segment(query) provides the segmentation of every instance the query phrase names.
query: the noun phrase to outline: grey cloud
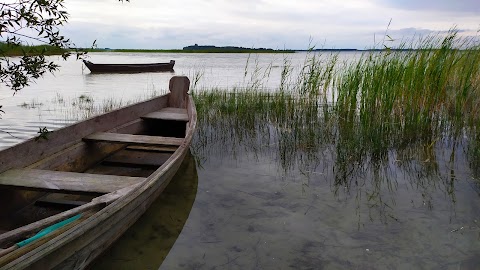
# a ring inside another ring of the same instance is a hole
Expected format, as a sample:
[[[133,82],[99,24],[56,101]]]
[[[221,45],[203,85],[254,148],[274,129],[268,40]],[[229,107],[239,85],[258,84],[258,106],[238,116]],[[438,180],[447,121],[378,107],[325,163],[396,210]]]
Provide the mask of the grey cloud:
[[[194,0],[170,1],[168,5],[151,4],[151,8],[145,9],[145,3],[138,7],[140,3],[136,0],[129,3],[123,4],[121,9],[112,9],[102,21],[94,19],[100,17],[93,8],[83,9],[78,6],[71,10],[77,12],[69,25],[69,37],[80,46],[89,45],[95,38],[100,47],[122,48],[169,49],[179,48],[196,43],[223,46],[227,45],[248,47],[253,46],[261,47],[305,49],[309,44],[310,39],[326,48],[362,48],[373,45],[379,38],[383,38],[389,18],[393,17],[392,29],[399,20],[401,27],[415,26],[417,28],[404,28],[396,30],[389,30],[388,34],[395,38],[399,38],[430,34],[435,32],[425,28],[437,26],[441,27],[443,17],[453,22],[466,18],[471,21],[478,17],[466,13],[446,14],[442,12],[428,11],[412,14],[392,9],[390,14],[384,14],[385,9],[372,7],[369,3],[369,9],[359,8],[359,4],[350,6],[329,6],[323,10],[321,4],[315,5],[308,1],[299,1],[292,5],[272,5],[271,1],[255,0],[247,0],[235,4],[230,0],[205,0],[196,5]],[[420,0],[401,2],[390,0],[369,0],[384,6],[397,7],[401,9],[448,9],[463,8],[449,2],[437,2],[426,0],[430,7]],[[475,1],[461,0],[457,3],[468,3],[475,6],[468,8],[473,11],[478,5]],[[152,9],[167,15],[152,18]],[[116,6],[116,0],[101,0],[103,4],[112,1],[109,5]],[[144,17],[128,15],[145,13]],[[184,10],[183,6],[190,6],[193,8]],[[469,23],[467,27],[476,27]],[[130,18],[134,23],[123,18]],[[214,6],[216,12],[211,12]]]
[[[451,33],[451,30],[446,30],[438,31],[429,29],[409,27],[410,28],[394,29],[386,31],[375,31],[376,40],[374,43],[376,48],[383,48],[382,43],[390,47],[416,47],[423,42],[427,41],[426,37],[431,37],[435,40],[441,40],[447,35],[445,34]],[[467,29],[455,29],[462,37],[463,41],[466,37],[470,40],[477,39],[474,37],[469,37],[465,35],[462,35],[462,33],[470,33],[475,31]],[[390,40],[391,37],[394,40]]]
[[[310,37],[308,34],[299,33],[280,30],[263,32],[264,31],[249,31],[249,29],[238,29],[235,31],[225,31],[222,29],[205,29],[201,31],[197,29],[181,29],[174,26],[170,28],[157,28],[143,29],[135,27],[123,27],[120,29],[110,26],[93,23],[71,23],[64,33],[76,44],[81,47],[88,47],[92,45],[93,40],[97,40],[98,47],[121,48],[166,49],[179,49],[185,46],[197,43],[206,45],[256,47],[307,49]],[[344,44],[327,44],[328,47],[342,47]],[[350,45],[356,41],[356,36],[351,36]],[[322,37],[312,37],[315,41],[319,41]]]
[[[387,34],[391,35],[395,35],[399,37],[412,36],[419,36],[434,34],[445,34],[451,31],[447,30],[439,31],[427,29],[410,27],[411,28],[405,28],[387,31]],[[473,30],[463,29],[456,29],[457,33],[462,33],[467,32]],[[376,34],[383,34],[386,32],[380,32]]]
[[[461,12],[476,13],[480,12],[480,0],[406,0],[402,1],[398,0],[374,0],[380,6],[384,6],[402,9],[407,10],[417,10],[436,11],[457,12]]]

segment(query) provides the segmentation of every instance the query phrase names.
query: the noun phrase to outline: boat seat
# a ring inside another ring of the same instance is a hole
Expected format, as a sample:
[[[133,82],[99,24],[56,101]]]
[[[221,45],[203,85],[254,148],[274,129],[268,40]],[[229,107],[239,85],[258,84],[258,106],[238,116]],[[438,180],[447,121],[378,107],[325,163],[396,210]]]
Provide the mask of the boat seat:
[[[168,107],[161,109],[161,110],[149,113],[141,117],[143,119],[164,120],[182,121],[187,122],[189,121],[188,112],[187,114],[187,109]]]
[[[127,134],[114,133],[102,132],[97,132],[83,138],[84,141],[93,141],[108,142],[121,143],[134,144],[157,145],[168,145],[179,146],[183,143],[184,139],[182,138],[167,137],[157,136],[137,135]]]
[[[142,177],[132,177],[112,175],[89,174],[83,173],[56,171],[32,169],[11,169],[0,174],[0,185],[5,186],[24,188],[39,190],[43,190],[63,192],[109,193],[138,183],[146,179]]]
[[[131,146],[127,146],[126,149],[131,150],[147,151],[156,152],[164,152],[171,153],[175,152],[178,148],[178,146],[153,146],[135,145],[129,145]]]
[[[102,161],[102,164],[124,164],[128,166],[146,166],[159,167],[165,163],[171,155],[171,153],[167,153],[148,151],[134,150],[126,148],[128,149],[118,151],[108,157]]]

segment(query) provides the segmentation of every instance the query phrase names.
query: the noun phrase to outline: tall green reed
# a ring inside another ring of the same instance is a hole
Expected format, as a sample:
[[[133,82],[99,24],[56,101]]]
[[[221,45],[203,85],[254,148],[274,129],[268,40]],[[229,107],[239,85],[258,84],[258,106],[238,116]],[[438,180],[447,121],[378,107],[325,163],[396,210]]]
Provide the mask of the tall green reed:
[[[426,140],[432,142],[436,136],[447,130],[451,132],[460,132],[466,125],[478,122],[479,118],[478,109],[480,98],[478,79],[480,75],[480,49],[474,38],[459,38],[457,31],[452,30],[446,37],[435,36],[421,39],[414,50],[404,51],[400,50],[392,51],[367,53],[359,59],[357,63],[350,65],[338,78],[337,90],[339,96],[336,107],[340,116],[357,117],[358,128],[364,136],[380,133],[381,137],[388,137],[390,142],[406,143],[418,140]],[[458,48],[468,48],[462,51]]]
[[[448,163],[454,167],[459,147],[465,147],[472,168],[479,164],[480,98],[480,49],[476,38],[459,36],[458,31],[453,30],[445,35],[433,35],[402,43],[399,48],[380,51],[368,51],[350,61],[340,63],[338,54],[326,56],[309,51],[299,72],[295,73],[290,61],[285,57],[281,71],[280,83],[275,91],[264,88],[265,74],[256,62],[252,74],[245,68],[246,88],[202,90],[194,92],[200,123],[198,141],[200,146],[218,146],[222,153],[239,151],[237,146],[255,153],[259,151],[273,155],[285,172],[296,168],[306,172],[314,170],[321,162],[332,162],[333,186],[337,192],[340,188],[362,187],[367,189],[372,205],[383,205],[387,202],[378,195],[397,189],[391,170],[399,169],[412,174],[412,184],[423,190],[426,199],[431,192],[429,187],[438,185],[432,182],[439,181],[451,191],[453,183],[440,167]]]

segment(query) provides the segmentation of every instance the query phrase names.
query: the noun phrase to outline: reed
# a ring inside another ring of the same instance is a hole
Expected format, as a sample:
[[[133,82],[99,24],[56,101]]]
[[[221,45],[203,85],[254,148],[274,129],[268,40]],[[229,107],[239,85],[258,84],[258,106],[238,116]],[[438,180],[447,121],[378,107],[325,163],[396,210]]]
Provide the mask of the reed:
[[[32,99],[30,103],[24,102],[22,104],[18,105],[19,107],[27,109],[31,109],[38,108],[44,105],[44,104],[37,99]]]
[[[475,37],[462,38],[454,28],[445,35],[434,35],[403,43],[397,50],[369,51],[346,63],[339,63],[337,54],[323,55],[313,52],[308,53],[301,71],[296,73],[286,57],[283,62],[280,83],[275,90],[264,88],[270,71],[268,67],[262,69],[250,56],[246,65],[244,86],[231,89],[197,89],[193,92],[199,116],[199,131],[194,144],[197,153],[208,151],[201,156],[233,154],[243,151],[273,155],[285,172],[293,169],[305,172],[314,171],[328,156],[333,162],[330,166],[334,175],[333,185],[335,189],[342,187],[349,189],[353,185],[362,185],[357,180],[368,175],[372,178],[370,185],[371,194],[382,194],[386,183],[387,191],[395,188],[395,182],[385,181],[389,176],[388,170],[393,167],[409,172],[414,165],[419,183],[434,175],[433,179],[448,179],[439,168],[440,160],[446,151],[458,156],[457,147],[463,147],[472,169],[478,171],[480,156],[479,132],[480,128],[480,49],[478,41]],[[447,186],[452,184],[446,180],[442,183]]]
[[[356,63],[349,65],[337,79],[337,88],[338,98],[335,105],[336,113],[339,118],[339,129],[352,129],[341,134],[347,134],[347,140],[354,140],[349,135],[353,134],[370,154],[375,155],[385,154],[389,149],[398,149],[413,144],[431,145],[442,139],[458,140],[465,132],[474,134],[480,120],[478,105],[480,104],[480,86],[478,82],[480,75],[480,48],[475,38],[460,38],[457,31],[452,30],[444,37],[434,36],[421,39],[415,44],[416,50],[406,52],[400,51],[364,54]],[[472,135],[469,139],[473,139],[477,135]]]

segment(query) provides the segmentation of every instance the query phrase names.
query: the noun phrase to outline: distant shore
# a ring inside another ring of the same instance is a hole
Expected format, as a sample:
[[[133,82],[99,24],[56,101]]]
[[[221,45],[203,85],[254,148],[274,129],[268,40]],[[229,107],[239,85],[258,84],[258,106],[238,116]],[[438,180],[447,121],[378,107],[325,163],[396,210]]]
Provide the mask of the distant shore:
[[[87,52],[113,52],[136,53],[286,53],[309,52],[357,52],[380,51],[387,51],[387,49],[328,49],[301,50],[270,50],[250,49],[240,50],[218,49],[189,50],[177,49],[120,49],[100,48],[95,49],[78,49]],[[388,51],[416,51],[413,49],[388,49]]]
[[[110,52],[133,53],[281,53],[312,52],[355,52],[378,51],[415,51],[415,49],[356,49],[352,48],[332,49],[311,49],[307,50],[297,49],[286,49],[280,50],[268,48],[250,48],[229,46],[221,47],[206,45],[208,46],[201,46],[196,44],[194,45],[185,47],[182,49],[123,49],[101,48],[77,48],[78,51],[93,52]],[[46,45],[32,46],[13,46],[0,42],[0,54],[7,56],[37,55],[41,54],[46,55],[59,55],[65,53],[67,50],[60,48]]]
[[[28,46],[21,46],[7,45],[6,43],[0,42],[0,55],[2,55],[10,57],[28,55],[60,55],[68,51],[58,47],[46,45]]]
[[[253,49],[239,50],[217,49],[191,50],[175,49],[113,49],[106,48],[102,49],[85,49],[85,51],[90,52],[124,52],[129,53],[127,52],[150,53],[294,53],[297,51],[291,50],[265,50]]]

